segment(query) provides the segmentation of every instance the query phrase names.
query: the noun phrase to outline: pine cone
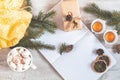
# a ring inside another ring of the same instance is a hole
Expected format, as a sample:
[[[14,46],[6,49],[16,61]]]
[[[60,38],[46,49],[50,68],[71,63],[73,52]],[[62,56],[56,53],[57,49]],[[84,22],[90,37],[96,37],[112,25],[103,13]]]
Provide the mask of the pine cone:
[[[65,52],[69,52],[73,49],[73,45],[67,45],[65,51]]]
[[[113,47],[113,51],[118,53],[119,55],[120,51],[120,44],[115,45]]]

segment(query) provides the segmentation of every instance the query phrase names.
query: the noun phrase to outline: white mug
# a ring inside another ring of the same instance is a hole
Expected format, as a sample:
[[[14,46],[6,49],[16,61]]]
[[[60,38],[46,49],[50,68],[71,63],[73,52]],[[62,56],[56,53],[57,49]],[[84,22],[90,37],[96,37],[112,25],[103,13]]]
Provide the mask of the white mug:
[[[101,33],[105,32],[106,28],[105,21],[101,19],[94,19],[96,20],[92,21],[91,26],[91,31],[95,33],[96,34],[103,34]],[[94,31],[93,26],[96,22],[100,22],[102,25],[102,30],[99,32]]]
[[[118,35],[116,30],[106,30],[103,36],[103,38],[106,44],[112,45],[116,43],[118,40]],[[105,35],[109,32],[112,32],[114,34],[115,38],[112,42],[108,42],[105,37],[107,36]]]
[[[17,47],[15,48],[14,48],[8,53],[7,58],[7,62],[10,68],[14,71],[19,72],[23,72],[27,70],[31,67],[32,69],[36,69],[37,68],[33,63],[33,58],[31,52],[27,49],[23,47]]]

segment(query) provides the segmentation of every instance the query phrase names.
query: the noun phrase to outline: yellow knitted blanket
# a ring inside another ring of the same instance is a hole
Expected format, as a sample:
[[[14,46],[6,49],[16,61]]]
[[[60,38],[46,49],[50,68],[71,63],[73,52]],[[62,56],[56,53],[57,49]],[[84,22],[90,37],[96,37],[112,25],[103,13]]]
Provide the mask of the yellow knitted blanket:
[[[0,49],[2,48],[6,48],[11,47],[19,43],[19,41],[23,38],[27,28],[28,28],[29,25],[31,21],[32,15],[32,14],[21,8],[24,2],[24,0],[0,0]]]

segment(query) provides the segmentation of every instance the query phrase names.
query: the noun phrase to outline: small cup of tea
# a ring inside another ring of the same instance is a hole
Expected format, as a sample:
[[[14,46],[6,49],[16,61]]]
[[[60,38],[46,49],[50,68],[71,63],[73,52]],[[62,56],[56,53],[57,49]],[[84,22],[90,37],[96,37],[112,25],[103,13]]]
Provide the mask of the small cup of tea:
[[[118,35],[116,30],[108,30],[104,33],[103,38],[106,44],[115,44],[118,40]]]
[[[104,32],[106,28],[105,25],[105,21],[101,19],[95,19],[91,24],[91,31],[97,34],[100,34]]]
[[[32,55],[29,50],[23,47],[15,47],[17,48],[13,48],[8,54],[7,58],[7,62],[10,68],[14,71],[19,72],[23,72],[27,70],[31,67],[31,68],[36,69],[36,67],[33,63],[33,59]]]

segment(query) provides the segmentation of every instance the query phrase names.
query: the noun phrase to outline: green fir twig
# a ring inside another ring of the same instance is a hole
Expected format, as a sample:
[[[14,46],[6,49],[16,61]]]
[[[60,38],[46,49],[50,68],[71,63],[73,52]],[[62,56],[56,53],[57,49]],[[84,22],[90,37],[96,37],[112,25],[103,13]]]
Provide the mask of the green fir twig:
[[[120,34],[120,22],[119,24],[115,26],[115,30],[116,29],[118,34]]]
[[[63,52],[67,52],[67,53],[71,51],[73,49],[73,45],[66,45],[66,43],[62,43],[59,49],[59,53],[62,55]]]
[[[25,37],[25,38],[32,39],[36,39],[40,37],[43,33],[43,29],[33,28],[29,27],[26,32]]]
[[[54,46],[49,44],[45,44],[40,41],[32,41],[29,39],[25,37],[19,42],[20,43],[15,46],[11,48],[13,48],[19,46],[25,47],[31,49],[38,49],[36,50],[41,49],[45,49],[54,50],[56,48]]]
[[[28,8],[26,8],[27,11],[32,12],[32,8],[31,10],[32,6],[31,0],[26,0],[26,6],[28,6]]]
[[[88,4],[85,8],[84,6],[84,11],[88,13],[93,14],[95,16],[104,20],[106,20],[107,25],[112,26],[117,26],[115,27],[119,34],[120,34],[120,28],[118,26],[120,23],[120,11],[110,11],[101,9],[94,3],[90,3],[92,4]]]
[[[38,15],[39,16],[35,16],[33,17],[29,26],[24,37],[22,38],[18,44],[13,47],[15,47],[20,46],[32,49],[38,49],[36,50],[41,49],[48,49],[53,50],[56,48],[52,45],[48,44],[44,44],[43,42],[39,41],[35,41],[35,39],[40,38],[41,34],[42,36],[44,32],[47,31],[51,33],[55,33],[55,28],[56,30],[57,26],[51,19],[55,14],[55,11],[52,11],[47,13],[40,11]],[[27,5],[25,6],[32,6],[31,3],[31,1],[29,0],[27,0]]]
[[[59,52],[61,54],[65,51],[66,45],[64,42],[60,47]]]
[[[41,11],[42,12],[39,12],[38,16],[34,16],[32,19],[31,23],[30,24],[31,27],[36,28],[40,28],[47,31],[51,33],[52,33],[56,32],[54,31],[57,27],[58,26],[54,23],[56,22],[54,22],[50,19],[53,18],[54,14],[55,16],[55,11],[50,11],[52,12],[45,13]],[[51,26],[52,26],[52,27],[51,28]]]

